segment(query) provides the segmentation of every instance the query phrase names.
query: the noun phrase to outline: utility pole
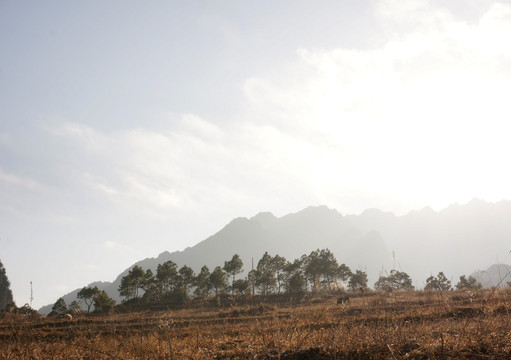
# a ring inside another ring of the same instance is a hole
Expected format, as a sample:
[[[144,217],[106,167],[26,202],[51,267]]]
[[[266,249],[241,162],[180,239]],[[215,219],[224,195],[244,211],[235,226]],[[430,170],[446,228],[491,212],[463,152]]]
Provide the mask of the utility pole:
[[[33,296],[33,285],[31,280],[30,282],[30,308],[32,308]]]

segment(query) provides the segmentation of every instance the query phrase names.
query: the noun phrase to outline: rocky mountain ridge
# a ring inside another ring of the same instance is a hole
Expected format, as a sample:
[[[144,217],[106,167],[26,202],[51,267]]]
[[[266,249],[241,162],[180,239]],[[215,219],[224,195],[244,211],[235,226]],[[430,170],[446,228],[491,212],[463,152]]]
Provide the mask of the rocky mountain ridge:
[[[158,264],[171,260],[179,266],[188,265],[197,272],[205,264],[211,269],[229,259],[236,253],[243,259],[245,271],[250,270],[253,262],[254,266],[266,250],[273,255],[278,254],[292,260],[319,248],[329,248],[335,255],[339,263],[345,263],[353,269],[361,269],[368,273],[370,287],[379,276],[393,268],[409,273],[417,288],[422,288],[427,277],[442,271],[456,283],[460,275],[472,273],[475,269],[484,267],[495,262],[496,256],[509,253],[507,240],[511,237],[511,201],[490,203],[475,199],[464,205],[453,205],[439,212],[426,208],[401,216],[371,208],[358,215],[342,215],[336,210],[325,206],[309,207],[299,212],[279,217],[267,212],[262,212],[250,218],[236,218],[219,231],[196,245],[181,251],[160,253],[158,257],[145,259],[130,266],[111,283],[101,283],[102,287],[113,299],[120,300],[117,290],[121,279],[135,265],[155,271]],[[67,304],[76,299],[77,290],[63,296]],[[47,312],[50,305],[39,311]]]

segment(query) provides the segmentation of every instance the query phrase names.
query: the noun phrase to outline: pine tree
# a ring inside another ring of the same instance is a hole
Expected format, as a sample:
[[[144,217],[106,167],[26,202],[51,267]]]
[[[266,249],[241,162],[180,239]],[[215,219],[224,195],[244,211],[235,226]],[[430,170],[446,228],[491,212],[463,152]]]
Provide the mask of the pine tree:
[[[99,292],[99,290],[97,286],[93,287],[95,288],[90,288],[86,287],[82,288],[77,294],[77,298],[81,300],[83,300],[87,307],[87,311],[89,314],[90,310],[90,309],[94,302],[94,298]]]
[[[424,289],[427,290],[437,290],[444,291],[451,290],[451,283],[444,274],[443,272],[439,272],[437,277],[431,276],[426,279],[426,284]]]
[[[223,269],[227,274],[232,275],[231,291],[232,295],[234,293],[234,289],[235,275],[241,273],[242,271],[243,266],[243,262],[238,254],[235,254],[230,261],[226,261],[225,260]]]
[[[391,270],[389,276],[381,276],[378,280],[374,285],[375,290],[379,290],[389,292],[396,290],[413,290],[414,288],[412,284],[412,281],[410,277],[407,273],[395,270]]]
[[[12,292],[10,288],[10,283],[7,277],[5,268],[4,267],[1,261],[0,262],[0,310],[4,310],[8,304],[9,304],[13,303],[13,299]]]
[[[114,300],[108,296],[108,294],[103,290],[101,290],[97,292],[97,293],[94,297],[94,303],[95,311],[107,311],[114,307],[115,305],[115,300]]]
[[[470,276],[469,275],[468,280],[465,275],[461,275],[463,276],[460,276],[460,280],[456,285],[456,289],[460,290],[463,289],[471,289],[475,290],[480,289],[482,288],[482,284],[477,281],[474,277]]]
[[[354,290],[361,289],[359,290],[367,289],[367,283],[368,279],[367,278],[367,274],[363,271],[359,270],[355,270],[357,271],[351,275],[349,282],[349,287],[353,290]]]
[[[227,277],[223,269],[219,266],[218,265],[210,275],[209,280],[209,282],[215,291],[215,296],[216,296],[221,293],[227,288],[228,284]]]
[[[55,316],[64,315],[67,311],[67,306],[64,299],[61,297],[60,297],[53,306],[49,316]]]
[[[195,287],[194,295],[198,298],[204,298],[208,296],[212,288],[210,280],[210,272],[208,266],[203,266],[200,272],[194,279],[193,283]]]

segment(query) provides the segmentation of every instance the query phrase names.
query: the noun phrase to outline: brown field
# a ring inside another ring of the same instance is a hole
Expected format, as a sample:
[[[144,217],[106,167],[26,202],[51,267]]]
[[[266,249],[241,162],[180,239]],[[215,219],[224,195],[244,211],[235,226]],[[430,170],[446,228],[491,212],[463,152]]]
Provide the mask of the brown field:
[[[349,304],[336,305],[337,295],[309,295],[297,304],[282,301],[270,303],[253,300],[252,304],[223,307],[208,304],[175,310],[124,313],[114,312],[103,315],[76,316],[71,320],[2,314],[0,321],[0,359],[255,359],[511,359],[511,339],[510,292],[503,290],[486,290],[477,292],[420,292],[381,294],[375,293],[352,295]]]

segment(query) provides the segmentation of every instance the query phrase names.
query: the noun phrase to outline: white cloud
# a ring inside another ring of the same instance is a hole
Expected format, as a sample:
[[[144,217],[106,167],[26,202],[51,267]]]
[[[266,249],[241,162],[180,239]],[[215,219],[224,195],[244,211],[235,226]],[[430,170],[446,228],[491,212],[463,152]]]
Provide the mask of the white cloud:
[[[119,194],[119,192],[114,188],[108,184],[108,180],[105,179],[99,176],[90,174],[90,173],[85,172],[83,175],[84,183],[88,185],[90,187],[100,191],[105,194],[109,196],[114,196]]]
[[[135,253],[136,251],[132,248],[131,247],[124,244],[112,241],[107,241],[103,244],[106,249],[112,250],[118,252],[120,251],[123,252]]]
[[[2,188],[13,187],[25,189],[32,190],[42,189],[44,186],[37,181],[29,177],[19,175],[7,172],[0,169],[0,184]]]
[[[97,269],[99,267],[95,264],[84,264],[86,265],[82,265],[81,270],[84,271],[92,271]]]
[[[477,45],[484,51],[486,55],[493,56],[497,56],[501,55],[511,57],[511,49],[506,45],[511,34],[511,4],[507,3],[495,3],[490,9],[482,18],[479,25],[477,40]]]
[[[381,47],[368,50],[338,49],[328,50],[302,49],[298,51],[300,58],[310,66],[309,70],[295,75],[300,83],[262,79],[249,79],[245,88],[253,109],[261,109],[270,116],[264,120],[269,124],[274,118],[280,128],[302,132],[293,136],[298,139],[306,139],[315,160],[310,162],[310,169],[318,178],[309,184],[327,194],[325,198],[334,198],[345,190],[386,195],[389,205],[393,198],[407,198],[418,203],[444,206],[457,199],[464,201],[478,194],[493,200],[511,196],[507,187],[501,186],[498,190],[488,183],[488,176],[503,184],[511,178],[511,174],[503,166],[511,147],[505,138],[509,131],[507,120],[511,114],[506,97],[511,91],[511,72],[508,67],[493,65],[511,62],[503,38],[511,38],[508,4],[495,3],[475,26],[455,19],[448,12],[429,1],[400,2],[396,1],[379,2],[378,15],[394,19],[386,25],[400,31]],[[319,138],[330,145],[328,149],[312,144]],[[402,22],[410,21],[404,32]],[[322,158],[318,155],[322,149],[327,155]],[[410,26],[418,18],[420,26]]]
[[[451,16],[448,10],[444,8],[436,6],[431,0],[410,0],[406,1],[392,0],[380,0],[375,3],[375,13],[378,20],[388,27],[392,34],[397,34],[408,31],[415,30],[423,31],[445,25],[445,22],[451,20]]]
[[[263,76],[248,78],[243,88],[246,99],[245,110],[238,122],[220,126],[194,114],[184,114],[166,129],[135,128],[106,134],[82,124],[64,122],[52,133],[69,140],[68,146],[80,149],[80,154],[91,157],[79,174],[89,188],[108,197],[113,202],[151,217],[164,218],[171,211],[191,211],[220,204],[253,204],[254,208],[295,199],[289,207],[310,203],[326,202],[343,210],[355,212],[374,206],[393,208],[403,203],[439,206],[477,196],[493,199],[511,196],[504,184],[511,176],[501,164],[511,149],[506,139],[509,111],[506,97],[511,91],[511,72],[509,68],[510,54],[502,39],[511,38],[510,5],[495,2],[477,23],[463,22],[434,2],[419,0],[407,2],[387,0],[377,3],[376,13],[389,30],[386,42],[374,49],[299,49],[297,62],[292,71],[270,79]],[[343,202],[351,193],[364,194],[365,200],[358,205],[343,209]],[[487,175],[496,178],[500,188],[486,185]]]
[[[68,285],[63,284],[59,284],[54,287],[55,293],[60,294],[65,294],[72,290]]]
[[[10,145],[11,143],[11,137],[8,133],[4,133],[0,132],[0,144],[6,145]]]
[[[181,119],[183,130],[196,136],[197,138],[202,139],[217,141],[222,141],[224,135],[221,129],[215,125],[202,119],[198,116],[194,114],[184,114]]]
[[[65,120],[58,121],[57,126],[49,127],[47,130],[52,134],[66,141],[75,147],[79,146],[84,147],[88,151],[93,151],[97,153],[107,152],[112,145],[107,143],[108,139],[106,135],[91,127],[83,124]]]

